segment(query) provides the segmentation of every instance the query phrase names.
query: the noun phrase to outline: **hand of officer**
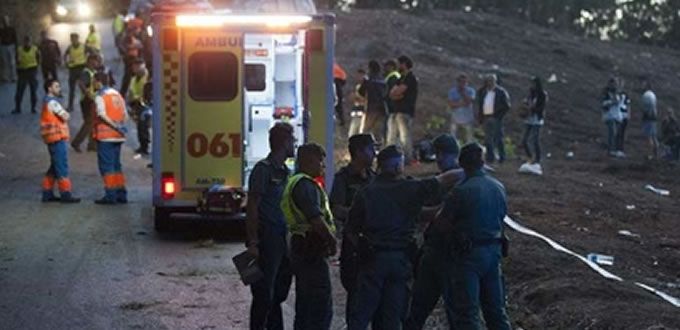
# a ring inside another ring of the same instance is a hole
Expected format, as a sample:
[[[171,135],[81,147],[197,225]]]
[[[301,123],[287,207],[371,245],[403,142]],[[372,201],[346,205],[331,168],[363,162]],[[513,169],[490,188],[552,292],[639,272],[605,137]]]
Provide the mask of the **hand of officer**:
[[[257,246],[258,245],[253,244],[248,246],[247,251],[249,254],[256,258],[259,258],[259,250]]]

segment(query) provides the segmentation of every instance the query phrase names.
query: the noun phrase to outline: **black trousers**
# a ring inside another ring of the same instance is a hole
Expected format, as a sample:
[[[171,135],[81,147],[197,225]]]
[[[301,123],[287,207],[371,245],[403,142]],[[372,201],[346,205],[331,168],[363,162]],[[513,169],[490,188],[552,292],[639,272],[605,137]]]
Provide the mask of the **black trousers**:
[[[33,68],[25,69],[17,69],[18,76],[17,87],[15,95],[15,111],[20,113],[21,109],[21,105],[26,87],[30,85],[30,91],[31,111],[36,111],[37,97],[37,89],[38,85],[37,76],[37,67]]]
[[[83,65],[79,65],[69,69],[69,78],[68,82],[69,88],[69,94],[68,111],[73,111],[73,103],[75,95],[75,92],[77,88],[77,82],[80,78],[80,76],[85,66]]]
[[[43,76],[43,80],[46,81],[51,78],[54,79],[58,80],[57,70],[57,66],[56,63],[43,63],[41,67],[42,74]]]
[[[617,132],[616,135],[617,150],[622,151],[624,151],[625,137],[625,133],[627,126],[628,122],[628,118],[624,118],[621,123]]]

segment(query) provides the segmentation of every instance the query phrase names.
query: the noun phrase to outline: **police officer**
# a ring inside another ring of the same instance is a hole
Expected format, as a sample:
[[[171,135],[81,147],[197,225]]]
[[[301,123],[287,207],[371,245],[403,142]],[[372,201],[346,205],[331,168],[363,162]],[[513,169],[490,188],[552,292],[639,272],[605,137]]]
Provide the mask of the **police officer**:
[[[94,203],[109,205],[127,203],[127,192],[125,186],[125,178],[122,172],[120,157],[121,147],[125,140],[127,130],[124,126],[127,116],[124,99],[117,91],[109,86],[109,75],[103,72],[99,72],[94,75],[93,85],[97,93],[95,98],[96,116],[94,120],[93,135],[97,143],[97,156],[99,169],[104,181],[105,196]]]
[[[132,109],[132,115],[137,124],[137,136],[139,144],[139,148],[135,152],[142,155],[148,155],[148,147],[150,142],[149,131],[149,121],[142,116],[142,113],[145,108],[143,100],[144,86],[148,80],[149,75],[143,59],[139,58],[135,60],[132,68],[134,75],[131,80],[130,86],[128,92],[128,96],[127,100],[129,105]]]
[[[90,24],[89,27],[89,32],[86,38],[85,43],[86,47],[91,51],[94,52],[101,53],[101,37],[99,33],[97,32],[94,24]]]
[[[357,192],[365,186],[374,178],[375,174],[372,168],[376,153],[375,148],[375,141],[372,135],[368,134],[359,134],[349,137],[349,151],[351,158],[350,163],[338,171],[335,175],[330,196],[330,205],[341,236],[342,234],[342,229],[347,220],[347,216],[353,200]],[[349,311],[351,296],[354,289],[356,278],[356,252],[349,246],[345,246],[347,241],[343,240],[343,246],[341,250],[340,261],[340,271],[341,281],[343,286],[347,292],[346,317],[349,317]]]
[[[449,272],[453,295],[454,321],[453,327],[457,329],[480,329],[479,310],[481,306],[486,326],[490,329],[511,329],[505,309],[500,262],[503,242],[503,221],[507,211],[505,188],[500,182],[485,173],[482,147],[475,142],[462,148],[459,163],[465,171],[466,179],[453,189],[452,194],[446,198],[444,207],[437,220],[446,222],[452,227],[449,238],[452,266]]]
[[[286,159],[294,156],[294,144],[293,127],[285,123],[278,123],[269,130],[269,142],[271,151],[267,157],[256,164],[249,178],[248,202],[246,216],[246,225],[248,238],[247,245],[249,253],[256,257],[260,268],[264,274],[263,278],[250,285],[253,298],[250,311],[250,329],[284,329],[281,304],[286,300],[292,280],[287,244],[287,227],[285,218],[280,205],[283,193],[288,180],[289,170],[285,163]]]
[[[21,112],[21,105],[26,87],[29,85],[30,89],[31,112],[36,114],[37,94],[38,83],[37,78],[37,69],[40,62],[40,53],[37,46],[32,44],[31,37],[27,35],[24,38],[22,46],[17,48],[17,73],[18,79],[15,97],[15,108],[12,112],[13,114],[17,114]]]
[[[79,35],[76,33],[71,33],[70,38],[71,43],[64,53],[64,61],[69,71],[69,89],[68,110],[69,112],[73,111],[73,102],[75,95],[76,87],[76,83],[80,78],[81,73],[85,66],[87,61],[86,46],[81,43],[79,39]]]
[[[405,317],[408,295],[407,283],[411,273],[411,261],[416,220],[425,202],[438,195],[441,188],[451,186],[456,180],[459,174],[450,171],[430,179],[420,180],[404,177],[404,155],[399,147],[393,145],[385,148],[378,155],[378,176],[356,195],[350,211],[346,228],[347,236],[356,241],[359,249],[360,259],[356,290],[352,297],[348,326],[350,330],[366,329],[370,320],[378,313],[382,329],[400,329]]]
[[[405,324],[405,329],[422,329],[427,318],[437,303],[440,297],[444,299],[447,318],[451,325],[453,320],[452,295],[448,281],[448,269],[450,262],[445,251],[447,239],[438,228],[442,225],[434,222],[429,224],[425,232],[425,240],[422,249],[413,286],[409,315]],[[441,172],[456,170],[463,179],[464,175],[458,163],[459,147],[455,138],[449,134],[442,134],[434,139],[432,143],[436,153],[437,166]],[[448,192],[443,190],[437,198],[429,202],[431,211],[435,213],[440,209],[444,194]]]
[[[96,109],[95,98],[97,89],[94,84],[94,77],[101,65],[99,55],[95,54],[90,54],[87,58],[87,66],[81,72],[81,76],[78,82],[78,86],[81,91],[81,96],[80,105],[83,122],[79,130],[71,143],[72,148],[77,152],[81,152],[80,146],[86,138],[88,138],[87,151],[96,151],[96,146],[91,133],[93,126],[93,122],[95,118]]]
[[[337,242],[334,236],[335,230],[327,195],[315,178],[323,177],[325,168],[325,151],[319,144],[309,143],[299,147],[297,153],[297,160],[298,172],[288,180],[281,203],[291,236],[291,267],[295,276],[296,299],[294,328],[298,330],[313,329],[329,329],[332,317],[332,303],[330,273],[327,258],[336,254]]]

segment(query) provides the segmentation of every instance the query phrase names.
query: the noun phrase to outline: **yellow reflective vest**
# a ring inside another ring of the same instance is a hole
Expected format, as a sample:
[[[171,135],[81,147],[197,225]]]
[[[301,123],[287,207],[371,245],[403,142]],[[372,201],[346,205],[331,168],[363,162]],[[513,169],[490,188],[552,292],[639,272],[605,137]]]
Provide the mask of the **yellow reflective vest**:
[[[85,41],[86,46],[95,49],[99,51],[101,50],[101,39],[99,33],[95,32],[93,33],[89,33]]]
[[[87,60],[86,56],[85,47],[82,43],[77,47],[71,45],[68,50],[68,58],[67,67],[72,68],[78,66],[85,65]]]
[[[33,45],[27,50],[24,46],[18,47],[17,52],[17,61],[18,61],[17,65],[18,69],[27,69],[34,68],[38,66],[37,53],[38,55],[38,48]]]
[[[293,190],[297,184],[299,182],[304,179],[313,181],[318,190],[320,198],[321,198],[320,203],[322,210],[322,217],[324,222],[329,229],[331,233],[335,233],[336,228],[335,227],[328,197],[326,193],[320,185],[309,175],[302,173],[298,173],[288,179],[288,182],[284,190],[281,203],[281,208],[287,223],[289,232],[294,235],[298,235],[305,236],[306,232],[311,228],[310,224],[293,200]]]
[[[124,18],[122,15],[118,15],[114,18],[113,23],[113,31],[115,36],[117,36],[124,31],[125,25]]]
[[[131,80],[129,92],[129,96],[128,101],[142,101],[143,94],[144,90],[144,86],[148,80],[148,73],[146,73],[140,78],[136,75],[133,76]]]

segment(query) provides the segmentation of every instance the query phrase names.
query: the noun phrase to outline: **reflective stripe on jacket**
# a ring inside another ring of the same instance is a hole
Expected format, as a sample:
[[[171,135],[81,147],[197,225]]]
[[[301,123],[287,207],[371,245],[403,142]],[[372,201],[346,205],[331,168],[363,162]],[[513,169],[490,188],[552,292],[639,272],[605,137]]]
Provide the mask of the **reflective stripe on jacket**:
[[[326,193],[318,183],[309,175],[302,173],[298,173],[288,179],[288,182],[284,190],[281,202],[281,208],[287,223],[288,227],[290,233],[304,236],[311,227],[310,224],[293,200],[293,191],[298,182],[304,179],[314,182],[318,190],[320,198],[320,204],[322,208],[322,213],[323,221],[332,233],[336,232],[328,197]]]
[[[58,102],[58,98],[47,96],[44,100],[40,122],[40,132],[44,142],[47,144],[69,139],[69,130],[67,122],[65,121],[50,110],[49,105],[50,102]]]
[[[101,90],[97,95],[103,98],[106,116],[118,127],[122,127],[126,117],[125,111],[126,111],[124,98],[114,89],[112,88],[106,88]],[[93,131],[93,139],[100,141],[111,139],[124,139],[124,134],[104,121],[97,114],[95,121]]]

